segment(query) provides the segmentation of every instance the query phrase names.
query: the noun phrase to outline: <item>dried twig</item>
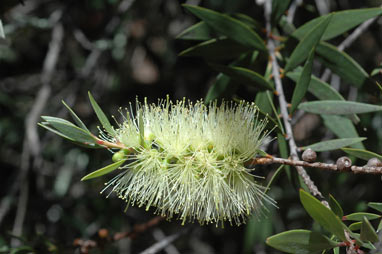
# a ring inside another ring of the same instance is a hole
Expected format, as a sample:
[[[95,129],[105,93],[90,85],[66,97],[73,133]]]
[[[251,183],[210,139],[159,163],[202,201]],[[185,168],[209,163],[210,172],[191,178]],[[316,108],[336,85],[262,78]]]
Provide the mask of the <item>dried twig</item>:
[[[335,164],[333,164],[318,162],[311,163],[304,161],[287,159],[274,157],[260,157],[252,160],[247,164],[252,165],[261,165],[276,164],[280,164],[289,165],[297,167],[304,167],[317,168],[326,170],[337,171],[346,171],[351,172],[357,174],[382,174],[382,167],[371,167],[366,165],[364,166],[352,166],[346,169],[341,169]]]
[[[141,254],[153,254],[157,253],[162,250],[173,242],[186,232],[186,230],[183,230],[183,231],[173,234],[164,238],[153,245],[140,253]]]
[[[135,225],[132,231],[126,232],[118,232],[114,234],[114,235],[110,237],[106,229],[100,229],[98,232],[98,240],[91,240],[75,239],[73,244],[75,247],[79,247],[81,254],[88,254],[91,249],[98,248],[102,248],[106,244],[110,244],[125,238],[130,238],[132,239],[138,236],[139,234],[144,232],[150,228],[156,226],[160,222],[166,218],[158,216],[145,223],[141,224]]]

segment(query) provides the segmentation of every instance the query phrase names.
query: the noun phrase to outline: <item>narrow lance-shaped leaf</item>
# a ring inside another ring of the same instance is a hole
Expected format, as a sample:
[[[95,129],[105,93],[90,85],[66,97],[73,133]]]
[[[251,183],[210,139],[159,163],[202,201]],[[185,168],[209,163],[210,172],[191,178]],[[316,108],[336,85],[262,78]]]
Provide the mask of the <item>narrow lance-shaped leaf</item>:
[[[352,221],[361,221],[364,219],[362,218],[367,218],[368,220],[372,220],[381,218],[381,215],[376,214],[372,213],[361,212],[357,212],[355,213],[354,213],[347,215],[343,217],[343,220]]]
[[[330,194],[329,195],[329,205],[332,211],[340,218],[344,217],[343,216],[343,210],[342,208],[336,199]]]
[[[304,37],[298,44],[292,53],[285,67],[285,72],[291,71],[292,70],[305,60],[308,56],[311,49],[315,47],[317,45],[330,22],[332,16],[330,15],[329,15],[324,19],[308,33],[304,36]]]
[[[379,241],[379,238],[377,234],[367,218],[365,216],[362,221],[361,230],[360,239],[364,241],[377,242]]]
[[[231,39],[243,45],[248,46],[252,48],[261,50],[266,51],[265,45],[262,39],[258,35],[257,33],[244,23],[236,19],[224,14],[214,11],[202,7],[184,4],[183,6],[192,13],[207,23],[208,25],[221,34],[226,36]]]
[[[371,83],[369,76],[365,70],[353,59],[349,55],[344,52],[338,50],[335,46],[325,42],[321,42],[317,47],[316,54],[321,57],[317,58],[322,61],[325,66],[330,69],[337,74],[342,78],[351,84],[359,88],[365,83]]]
[[[316,97],[321,100],[340,100],[345,101],[345,100],[342,95],[331,86],[313,75],[312,74],[308,88],[308,91]],[[296,83],[301,77],[301,70],[297,69],[296,70],[296,71],[287,74],[287,77],[295,81]],[[354,114],[354,115],[350,116],[354,123],[358,123],[360,121],[359,120],[358,116]],[[345,136],[339,136],[340,138],[344,138]],[[348,137],[355,137],[353,136],[346,136]]]
[[[206,96],[205,97],[205,103],[207,104],[212,101],[219,98],[224,96],[226,94],[233,88],[232,86],[230,78],[226,75],[220,73],[219,75],[218,73],[216,80],[211,86],[208,91]]]
[[[98,177],[109,173],[120,167],[126,160],[122,160],[120,161],[119,161],[104,167],[98,170],[94,171],[91,173],[85,176],[80,180],[83,181]]]
[[[382,106],[363,103],[348,101],[336,101],[328,100],[326,101],[319,101],[305,102],[300,104],[298,108],[307,112],[318,114],[338,115],[342,115],[357,114],[374,112],[378,111],[382,111]]]
[[[315,143],[301,148],[304,150],[308,148],[310,148],[315,151],[317,152],[334,150],[342,148],[356,143],[361,142],[364,140],[366,140],[367,139],[362,137],[358,138],[352,138],[336,139]]]
[[[369,201],[368,206],[382,213],[382,203],[374,202],[370,202]]]
[[[372,158],[377,158],[381,160],[382,160],[382,155],[377,154],[373,152],[362,149],[350,148],[342,148],[343,151],[350,155],[367,161],[368,160]]]
[[[272,1],[272,5],[271,20],[273,25],[277,24],[282,15],[285,13],[289,5],[290,1],[291,0],[274,0]]]
[[[202,41],[211,39],[212,37],[212,29],[203,21],[202,21],[195,24],[181,32],[176,38],[177,39],[190,40],[198,40]]]
[[[353,231],[355,231],[360,230],[362,225],[362,221],[358,222],[356,222],[349,225],[349,229]]]
[[[328,231],[336,236],[343,241],[347,241],[346,236],[345,238],[344,230],[346,227],[338,217],[329,209],[322,204],[322,203],[305,191],[300,189],[300,198],[303,205],[305,209],[312,218]]]
[[[210,60],[231,59],[236,57],[243,53],[250,51],[250,48],[239,44],[230,39],[222,38],[220,39],[212,39],[198,44],[183,51],[179,53],[179,56],[192,57],[202,57]]]
[[[293,34],[294,37],[301,39],[319,23],[323,20],[330,15],[334,15],[324,34],[322,37],[322,40],[327,40],[335,37],[342,34],[358,25],[367,20],[382,14],[382,8],[378,7],[379,8],[367,8],[341,11],[316,18],[308,22],[302,26],[297,29]]]
[[[346,138],[359,137],[358,133],[354,125],[351,120],[344,116],[330,115],[321,115],[324,121],[324,125],[329,129],[339,138]],[[354,148],[360,149],[364,149],[364,145],[361,143],[356,143],[352,145],[349,145]]]
[[[115,131],[110,123],[108,119],[102,110],[94,99],[90,92],[88,92],[89,98],[94,111],[95,111],[96,114],[103,127],[110,135],[115,136]]]
[[[313,64],[315,47],[313,47],[305,64],[300,77],[299,78],[294,89],[291,103],[292,105],[290,111],[292,115],[297,108],[297,107],[304,97],[309,86],[311,78]]]
[[[66,108],[67,108],[70,113],[72,117],[79,127],[89,132],[90,134],[90,132],[86,126],[82,121],[68,105],[63,101],[62,102]]]
[[[243,67],[229,66],[213,64],[211,64],[211,67],[224,74],[230,77],[230,78],[239,82],[246,85],[250,85],[258,89],[265,90],[274,90],[274,89],[270,83],[261,75],[249,69]]]
[[[306,254],[315,253],[338,246],[338,243],[334,241],[319,233],[306,230],[297,229],[284,232],[278,234],[267,238],[266,243],[270,246],[283,252],[288,253],[293,253]]]
[[[81,142],[86,144],[90,144],[95,143],[95,139],[93,135],[86,131],[63,119],[58,120],[54,118],[45,116],[41,117],[51,126],[61,133],[65,136],[72,140],[77,142]]]

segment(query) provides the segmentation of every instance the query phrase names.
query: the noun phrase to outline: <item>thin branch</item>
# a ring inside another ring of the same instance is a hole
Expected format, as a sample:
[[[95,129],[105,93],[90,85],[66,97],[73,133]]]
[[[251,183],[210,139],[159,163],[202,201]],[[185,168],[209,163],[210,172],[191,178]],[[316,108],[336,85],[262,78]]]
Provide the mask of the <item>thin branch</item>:
[[[295,142],[290,121],[291,121],[287,109],[287,104],[282,86],[282,84],[279,70],[280,68],[278,64],[275,52],[276,47],[275,42],[270,35],[271,35],[271,22],[272,1],[265,1],[265,9],[266,29],[268,37],[267,45],[271,61],[272,61],[272,72],[274,80],[276,86],[276,90],[278,97],[281,112],[286,132],[286,138],[289,142],[290,154],[293,160],[299,160],[297,152],[297,146]],[[309,176],[306,172],[304,168],[300,166],[296,166],[297,172],[302,178],[304,182],[308,187],[310,191],[313,195],[323,199],[323,196]]]
[[[247,164],[252,165],[262,165],[277,164],[290,165],[296,167],[304,167],[317,168],[325,170],[336,171],[344,171],[351,172],[357,174],[378,174],[382,175],[382,167],[359,166],[352,166],[349,168],[341,170],[338,168],[336,164],[332,164],[319,162],[310,163],[305,161],[286,159],[284,158],[270,157],[260,157],[252,160]]]
[[[287,19],[288,23],[293,24],[294,16],[295,18],[295,13],[297,9],[297,7],[301,5],[302,4],[302,0],[294,0],[290,6],[287,12]]]
[[[125,238],[130,238],[132,239],[138,236],[139,234],[144,232],[150,228],[155,226],[166,218],[158,216],[145,223],[135,225],[132,231],[126,232],[118,232],[109,238],[107,229],[100,229],[98,232],[99,239],[95,240],[91,240],[75,239],[73,245],[79,248],[81,254],[87,254],[92,249],[98,248],[102,248],[106,244],[110,244]]]

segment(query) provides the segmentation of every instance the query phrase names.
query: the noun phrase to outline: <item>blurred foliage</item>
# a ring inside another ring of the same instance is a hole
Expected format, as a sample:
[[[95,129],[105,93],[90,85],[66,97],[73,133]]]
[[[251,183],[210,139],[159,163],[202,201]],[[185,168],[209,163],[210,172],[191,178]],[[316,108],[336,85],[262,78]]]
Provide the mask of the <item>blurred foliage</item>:
[[[112,233],[130,231],[135,225],[149,221],[152,215],[132,206],[124,213],[124,204],[112,196],[107,199],[99,194],[105,180],[100,178],[84,183],[79,180],[92,170],[105,166],[109,156],[102,151],[78,148],[39,127],[37,146],[28,147],[27,134],[31,125],[28,120],[42,86],[43,66],[52,36],[52,31],[57,21],[63,25],[64,33],[56,69],[52,77],[49,96],[39,115],[51,115],[68,118],[67,112],[60,102],[64,100],[72,107],[93,133],[97,133],[97,120],[87,100],[87,92],[90,90],[107,115],[115,114],[118,120],[118,107],[127,107],[137,96],[154,102],[168,94],[174,99],[188,98],[192,100],[203,98],[218,82],[224,88],[221,97],[254,100],[259,91],[252,86],[243,86],[243,80],[228,81],[220,72],[232,75],[243,69],[221,69],[233,63],[223,57],[235,51],[213,53],[220,58],[211,65],[201,58],[176,56],[181,52],[196,45],[195,41],[175,39],[183,30],[200,21],[181,6],[184,1],[167,0],[126,1],[114,0],[64,1],[27,0],[22,4],[14,0],[0,2],[0,15],[6,39],[0,46],[0,160],[1,164],[0,215],[0,253],[10,252],[10,243],[19,244],[21,253],[71,253],[80,251],[72,246],[75,238],[95,239],[100,228],[106,228]],[[312,231],[323,231],[317,224],[313,224],[298,199],[297,183],[290,180],[296,177],[277,177],[269,193],[278,203],[279,209],[272,209],[266,214],[267,220],[250,220],[247,227],[227,227],[223,229],[207,226],[193,225],[187,237],[181,237],[174,244],[180,253],[277,253],[263,242],[266,237],[287,230],[312,226]],[[367,210],[367,202],[381,202],[381,178],[344,173],[336,174],[313,169],[308,172],[325,196],[332,194],[341,206],[345,214]],[[376,81],[382,84],[382,25],[380,17],[345,51]],[[265,40],[263,7],[251,1],[208,0],[204,1],[186,1],[220,12],[235,15],[242,13],[241,19],[251,23],[254,30]],[[299,147],[334,138],[338,134],[324,122],[335,123],[335,119],[323,119],[306,113],[293,122],[295,136]],[[367,150],[382,154],[382,112],[359,115],[360,121],[354,126],[359,136],[368,138],[363,143]],[[356,90],[350,86],[351,80],[343,78],[339,92],[345,99],[380,105],[382,92],[370,84]],[[148,230],[136,238],[123,240],[105,248],[104,253],[137,253],[157,242],[152,230]],[[297,28],[320,15],[321,10],[316,5],[316,1],[304,1],[297,9],[293,23]],[[248,66],[265,76],[269,71],[267,55],[261,52],[237,60],[234,64],[240,67]],[[379,6],[381,1],[343,1],[330,1],[329,11],[335,11]],[[15,221],[23,205],[26,211],[22,234],[13,236]],[[157,227],[167,235],[177,232],[183,228],[175,221],[162,223]],[[319,161],[332,162],[346,152],[338,150],[319,154]],[[313,63],[313,73],[321,76],[331,54]],[[288,101],[293,97],[294,82],[289,77],[282,80]],[[271,154],[285,154],[284,149],[273,140],[266,151]],[[275,167],[258,167],[257,172],[268,180],[276,170]],[[281,54],[290,55],[297,44],[298,40],[287,40]],[[351,31],[329,40],[332,45],[339,45]],[[19,200],[21,186],[26,186],[28,200],[23,203]],[[256,101],[272,101],[272,93],[264,92]],[[356,164],[361,165],[366,162],[353,156]],[[323,55],[331,49],[324,45],[321,49]],[[262,110],[275,115],[269,105]],[[233,44],[238,52],[242,52],[243,47]],[[259,78],[250,74],[249,79]],[[332,83],[339,83],[332,77]],[[307,95],[309,100],[315,97]]]

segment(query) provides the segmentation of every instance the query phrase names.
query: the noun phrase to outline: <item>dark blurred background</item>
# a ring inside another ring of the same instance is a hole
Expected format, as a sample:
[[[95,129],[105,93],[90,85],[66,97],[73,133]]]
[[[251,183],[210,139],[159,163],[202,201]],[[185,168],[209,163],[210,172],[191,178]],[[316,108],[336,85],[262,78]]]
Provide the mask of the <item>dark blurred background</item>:
[[[75,239],[96,239],[100,228],[106,228],[110,233],[131,231],[135,224],[145,223],[154,217],[150,211],[133,207],[124,212],[125,204],[112,195],[108,198],[99,194],[109,176],[85,182],[79,182],[82,176],[109,163],[110,155],[107,151],[89,150],[78,147],[37,126],[41,115],[70,118],[61,101],[68,103],[93,132],[97,133],[97,121],[86,95],[90,90],[106,114],[118,116],[118,108],[145,97],[153,102],[168,95],[173,99],[188,98],[192,100],[203,98],[216,75],[202,59],[176,57],[179,52],[192,45],[192,42],[175,40],[178,34],[198,20],[182,8],[181,3],[196,4],[219,11],[231,13],[242,12],[263,23],[263,8],[260,1],[235,0],[208,0],[204,1],[148,0],[143,1],[125,0],[92,0],[84,1],[26,0],[22,3],[14,0],[0,0],[0,14],[6,38],[0,46],[0,251],[6,251],[9,245],[25,244],[40,248],[38,253],[48,253],[48,245],[56,246],[60,253],[80,253],[72,244]],[[162,253],[243,253],[246,226],[239,227],[226,225],[224,229],[211,226],[181,226],[177,220],[170,222],[165,221],[132,239],[127,238],[107,246],[102,250],[96,249],[92,253],[139,253],[165,236],[184,230],[189,230]],[[263,243],[264,236],[292,228],[305,228],[312,223],[299,203],[296,188],[284,177],[277,181],[270,194],[279,202],[279,209],[272,209],[264,223],[256,220],[250,222],[258,224],[259,230],[252,253],[272,253]],[[366,209],[366,201],[381,201],[381,177],[359,176],[321,172],[311,169],[311,175],[325,195],[332,193],[344,207],[345,213]],[[369,73],[382,63],[382,20],[378,19],[347,51]],[[378,6],[382,1],[361,1],[340,0],[336,1],[305,1],[298,7],[294,23],[297,27],[310,19],[330,11]],[[366,144],[368,149],[378,153],[382,153],[382,114],[370,114],[361,118],[360,135],[370,137]],[[296,138],[300,145],[316,142],[326,133],[319,119],[314,118],[295,123]],[[357,96],[365,101],[380,104],[379,98],[369,91],[361,91]],[[237,90],[237,96],[253,101],[254,94],[242,87]],[[275,169],[259,168],[259,174],[268,177]],[[339,37],[332,42],[338,45],[345,37]],[[313,127],[303,125],[316,121]],[[325,156],[330,162],[336,156]],[[276,152],[270,144],[270,153]]]

